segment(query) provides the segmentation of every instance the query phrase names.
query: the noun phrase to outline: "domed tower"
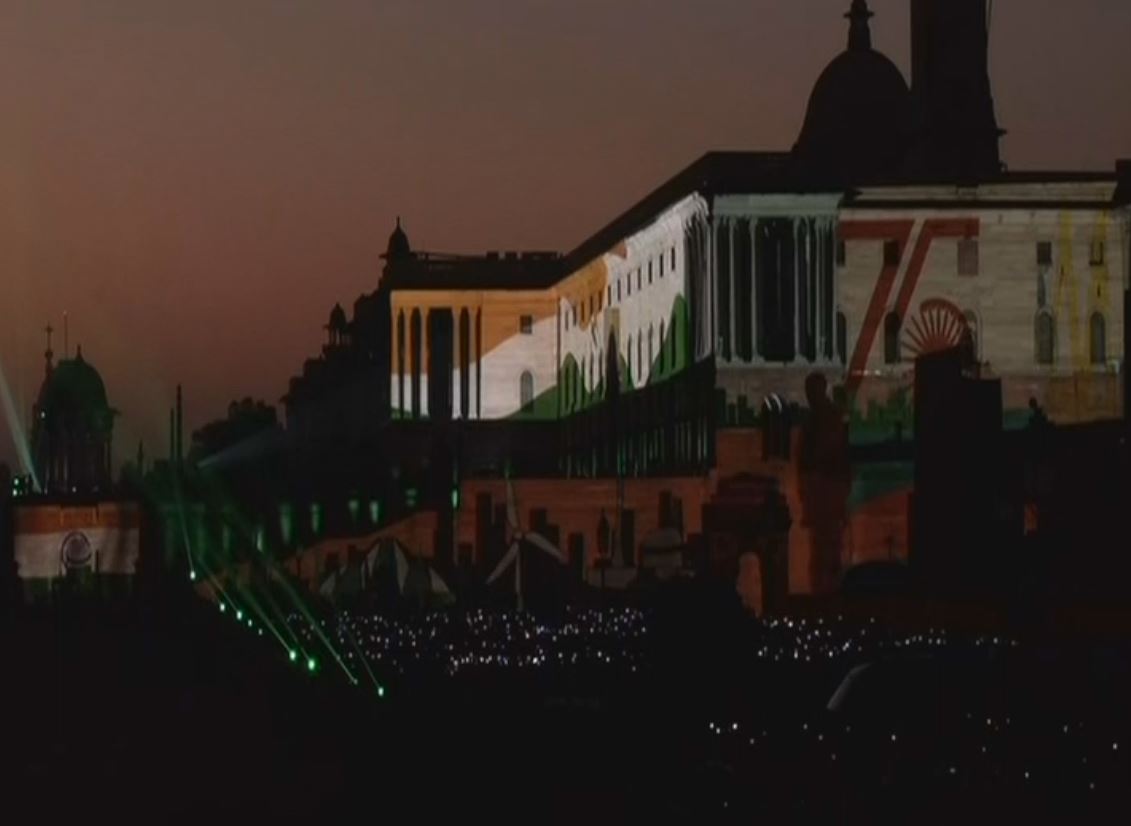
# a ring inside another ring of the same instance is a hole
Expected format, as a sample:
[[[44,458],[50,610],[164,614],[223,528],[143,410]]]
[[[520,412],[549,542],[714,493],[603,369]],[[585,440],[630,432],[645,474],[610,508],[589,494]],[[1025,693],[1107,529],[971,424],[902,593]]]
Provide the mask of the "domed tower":
[[[856,182],[893,176],[901,169],[907,147],[911,113],[911,94],[903,75],[892,61],[872,47],[870,20],[873,15],[865,0],[855,0],[845,17],[850,21],[848,48],[828,65],[817,81],[810,98],[802,131],[794,149],[795,158],[806,172],[827,180]]]
[[[111,457],[113,424],[116,413],[109,405],[104,383],[97,370],[85,360],[80,346],[74,358],[61,360],[57,365],[52,365],[50,348],[48,349],[47,372],[35,405],[32,439],[36,469],[43,493],[90,493],[108,490],[111,486]]]
[[[349,343],[349,326],[345,312],[340,303],[336,303],[331,312],[326,328],[328,335],[327,347],[332,348],[344,346]]]
[[[396,226],[389,238],[386,252],[384,256],[387,262],[394,262],[412,257],[412,252],[409,240],[401,225],[400,217],[398,216],[396,220]]]

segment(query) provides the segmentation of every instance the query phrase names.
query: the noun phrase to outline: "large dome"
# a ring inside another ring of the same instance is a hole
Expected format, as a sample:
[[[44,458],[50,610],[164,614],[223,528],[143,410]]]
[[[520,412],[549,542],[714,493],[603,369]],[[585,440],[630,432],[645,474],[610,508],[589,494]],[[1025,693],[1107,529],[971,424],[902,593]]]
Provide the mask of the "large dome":
[[[811,95],[804,124],[794,152],[798,160],[816,174],[856,180],[879,177],[900,167],[905,151],[911,112],[911,94],[903,75],[891,60],[872,48],[868,19],[872,16],[863,0],[856,0],[847,16],[851,21],[848,49],[833,60],[820,76]]]
[[[98,371],[85,360],[80,349],[74,358],[60,361],[45,380],[40,393],[38,408],[41,417],[51,422],[65,422],[72,426],[84,425],[96,430],[110,428],[113,412],[109,406],[104,383]]]

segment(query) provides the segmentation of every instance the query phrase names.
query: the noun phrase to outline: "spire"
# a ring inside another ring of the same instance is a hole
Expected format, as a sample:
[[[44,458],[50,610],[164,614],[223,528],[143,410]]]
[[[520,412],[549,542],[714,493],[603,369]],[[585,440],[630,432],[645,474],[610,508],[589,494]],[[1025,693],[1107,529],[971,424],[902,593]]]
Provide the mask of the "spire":
[[[850,27],[848,47],[849,51],[868,51],[872,49],[872,44],[870,28],[870,19],[875,15],[869,10],[866,0],[853,0],[850,10],[844,17],[850,21]]]

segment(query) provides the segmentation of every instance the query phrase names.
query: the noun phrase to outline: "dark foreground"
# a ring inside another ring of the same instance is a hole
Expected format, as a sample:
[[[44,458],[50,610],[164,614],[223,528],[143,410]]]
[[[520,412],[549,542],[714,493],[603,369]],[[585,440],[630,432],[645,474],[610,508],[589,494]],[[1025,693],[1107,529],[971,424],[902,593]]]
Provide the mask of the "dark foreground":
[[[523,817],[537,823],[620,823],[687,816],[697,822],[953,823],[957,817],[1035,822],[1108,822],[1127,808],[1129,764],[1127,648],[1118,643],[1043,645],[925,633],[870,646],[834,624],[758,626],[720,615],[677,622],[672,613],[657,615],[631,669],[587,667],[572,670],[482,669],[447,677],[428,669],[389,676],[387,695],[379,700],[369,686],[351,686],[327,668],[312,676],[208,606],[188,600],[172,605],[25,614],[5,620],[3,685],[4,807],[54,823],[67,818],[189,820],[320,823],[389,817],[437,820]],[[835,713],[825,706],[851,668],[866,662],[878,662],[860,675]]]

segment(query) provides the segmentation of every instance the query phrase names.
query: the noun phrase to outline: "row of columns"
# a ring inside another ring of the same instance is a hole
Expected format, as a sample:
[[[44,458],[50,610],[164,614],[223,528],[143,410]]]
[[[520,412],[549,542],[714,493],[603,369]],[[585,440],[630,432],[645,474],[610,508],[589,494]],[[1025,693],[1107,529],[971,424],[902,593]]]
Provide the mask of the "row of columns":
[[[706,255],[709,263],[703,298],[711,309],[703,319],[709,323],[706,341],[719,359],[731,363],[755,365],[764,363],[763,354],[759,352],[758,229],[764,216],[721,216],[705,234]],[[835,357],[837,274],[834,240],[835,217],[830,216],[790,218],[793,244],[793,343],[794,363],[828,363]],[[748,277],[750,285],[750,316],[748,349],[752,356],[750,360],[738,357],[738,277]],[[736,243],[740,230],[749,233],[749,270],[740,273],[737,268]],[[801,335],[803,318],[806,330],[814,333],[814,358],[812,362],[804,356]],[[728,275],[725,286],[720,284],[720,243],[725,244]],[[721,331],[725,327],[728,333],[729,355],[723,353]],[[726,290],[726,317],[722,318],[722,289]],[[825,282],[826,271],[831,275],[831,292]],[[718,229],[722,230],[726,241],[720,242]],[[816,296],[810,307],[810,293]],[[801,288],[804,284],[804,303]]]
[[[452,402],[452,418],[482,418],[482,314],[479,308],[462,307],[457,309],[398,309],[392,331],[392,405],[402,416],[416,418],[430,415],[428,382],[442,380],[449,382],[449,397]],[[450,312],[452,316],[451,369],[443,380],[428,372],[429,353],[442,343],[431,340],[433,327],[428,317],[437,312]],[[464,365],[467,369],[466,401],[464,397]]]

